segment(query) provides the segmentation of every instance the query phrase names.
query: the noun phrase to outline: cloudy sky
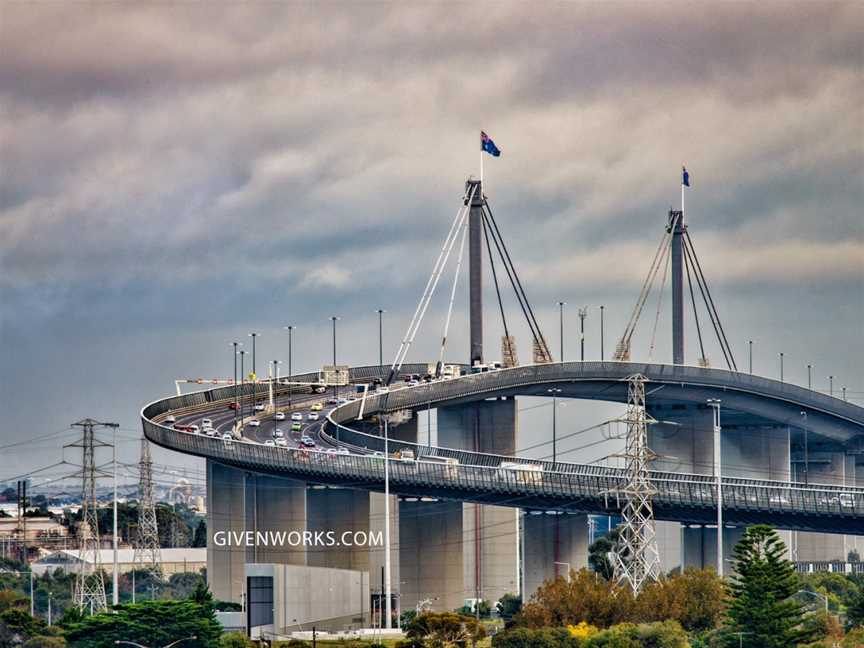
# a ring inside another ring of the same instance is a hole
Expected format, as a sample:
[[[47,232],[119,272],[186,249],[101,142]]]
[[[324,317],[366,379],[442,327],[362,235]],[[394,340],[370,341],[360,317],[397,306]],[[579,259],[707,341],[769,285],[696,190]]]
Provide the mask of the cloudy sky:
[[[228,341],[260,331],[260,358],[287,359],[286,323],[297,325],[296,366],[312,370],[329,357],[328,315],[339,315],[339,360],[357,364],[377,361],[376,307],[386,309],[387,356],[392,357],[456,209],[466,176],[478,173],[478,131],[485,128],[504,153],[486,161],[486,191],[551,343],[558,349],[556,301],[567,300],[566,355],[576,358],[576,305],[588,305],[588,357],[599,356],[599,304],[606,305],[607,353],[621,333],[661,234],[667,209],[678,204],[681,163],[692,172],[686,218],[740,365],[746,363],[747,340],[754,340],[756,372],[776,377],[779,351],[785,353],[787,379],[806,383],[806,364],[814,364],[817,387],[827,389],[828,374],[863,403],[864,205],[864,6],[860,2],[614,3],[188,3],[5,3],[0,6],[0,355],[2,367],[1,479],[59,460],[55,440],[9,447],[22,439],[57,433],[84,416],[119,421],[128,436],[123,455],[132,460],[140,405],[171,392],[175,377],[228,376],[233,364]],[[411,355],[415,360],[437,355],[446,300],[443,289]],[[467,356],[464,296],[460,294],[448,356]],[[634,341],[634,358],[647,359],[655,306],[651,304]],[[669,319],[664,307],[654,358],[669,359]],[[604,409],[575,405],[572,425],[602,420]],[[500,329],[490,295],[487,345],[496,347]],[[524,361],[530,348],[526,327],[515,326]],[[526,414],[527,425],[546,428],[545,418]],[[690,335],[688,362],[698,357]]]

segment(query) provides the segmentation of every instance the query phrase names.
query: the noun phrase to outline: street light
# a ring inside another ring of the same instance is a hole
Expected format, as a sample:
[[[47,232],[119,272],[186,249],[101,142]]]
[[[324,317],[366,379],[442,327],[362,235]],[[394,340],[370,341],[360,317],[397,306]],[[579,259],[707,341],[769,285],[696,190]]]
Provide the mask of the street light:
[[[749,339],[748,343],[749,355],[749,372],[752,376],[753,372],[753,341]]]
[[[807,411],[801,411],[800,414],[803,420],[804,438],[804,482],[807,486],[809,477],[809,460],[808,437],[808,430]]]
[[[254,377],[253,380],[253,400],[252,398],[253,408],[257,400],[257,388],[256,343],[256,338],[260,334],[253,332],[248,335],[252,338],[252,373]]]
[[[164,648],[170,648],[184,641],[191,640],[196,640],[198,636],[192,635],[175,641],[163,647]],[[125,644],[135,646],[138,648],[148,648],[148,647],[138,643],[130,641],[122,640],[115,640],[114,643],[116,645]]]
[[[808,389],[812,389],[812,365],[808,363],[807,367],[808,375]]]
[[[707,399],[708,405],[712,408],[713,412],[714,461],[714,469],[716,478],[717,504],[717,571],[719,577],[723,578],[723,535],[722,494],[722,473],[721,432],[720,411],[721,399]]]
[[[819,598],[823,600],[824,604],[824,610],[827,615],[829,611],[828,608],[828,597],[817,592],[808,590],[802,590],[804,589],[798,591],[798,593],[803,593],[812,595]]]
[[[239,396],[238,395],[237,365],[238,346],[242,346],[242,343],[234,341],[230,344],[233,346],[233,361],[234,367],[233,371],[234,397],[234,428],[236,429]]]
[[[585,340],[584,323],[587,316],[588,311],[587,306],[585,307],[579,308],[578,313],[580,320],[580,361],[585,362]]]
[[[383,379],[383,313],[387,312],[383,309],[377,309],[378,317],[379,331],[379,377]]]
[[[245,371],[245,350],[241,349],[240,352],[240,361],[241,365],[240,374],[240,421],[242,425],[244,410],[243,402],[244,403]]]
[[[604,361],[604,312],[605,306],[601,304],[600,309],[600,335],[601,357],[601,362]]]
[[[558,301],[559,311],[559,323],[560,345],[560,360],[563,364],[564,360],[564,331],[563,327],[564,313],[564,307],[567,303],[563,301]]]
[[[555,572],[556,570],[555,578],[557,579],[558,578],[557,567],[558,565],[562,565],[567,567],[567,576],[568,580],[570,579],[571,565],[569,562],[554,561],[553,565],[556,565]]]
[[[832,375],[830,376],[829,377],[829,395],[833,397],[833,375]]]
[[[561,393],[563,389],[557,388],[550,388],[546,392],[552,394],[553,398],[553,450],[552,457],[553,465],[556,461],[557,455],[557,395]]]
[[[291,386],[292,378],[292,334],[296,326],[290,325],[283,327],[283,329],[288,331],[289,337],[288,362],[288,407],[291,408],[292,390],[292,384]]]
[[[780,367],[780,383],[784,382],[784,353],[780,351],[779,355]]]
[[[269,384],[269,404],[270,410],[275,410],[274,398],[273,394],[274,386],[279,384],[279,367],[280,361],[275,359],[271,361],[272,366]]]
[[[332,323],[332,341],[333,361],[334,375],[336,370],[336,322],[342,318],[335,316],[331,316],[330,319]],[[338,385],[334,384],[333,388],[334,398],[338,397]]]

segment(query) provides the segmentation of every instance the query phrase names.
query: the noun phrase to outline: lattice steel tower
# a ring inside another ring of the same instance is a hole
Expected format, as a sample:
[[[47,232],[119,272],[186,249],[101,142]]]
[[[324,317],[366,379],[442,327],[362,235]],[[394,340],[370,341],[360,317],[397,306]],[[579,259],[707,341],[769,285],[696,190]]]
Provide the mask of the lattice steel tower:
[[[155,575],[161,575],[161,555],[155,506],[152,472],[152,461],[150,453],[149,443],[146,438],[142,438],[139,465],[139,481],[138,526],[134,550],[133,565],[148,570]]]
[[[99,612],[107,609],[105,586],[99,555],[100,548],[96,494],[95,446],[106,445],[95,440],[94,427],[107,425],[88,418],[73,424],[73,427],[81,427],[83,431],[82,439],[66,447],[81,447],[83,456],[82,465],[82,516],[78,532],[80,543],[79,551],[80,569],[76,578],[73,593],[73,603],[82,611]]]
[[[627,498],[622,513],[623,520],[620,538],[614,554],[614,572],[616,580],[623,585],[628,585],[637,595],[647,580],[658,578],[660,571],[660,563],[656,543],[656,534],[652,500],[655,490],[650,480],[649,465],[655,454],[647,447],[647,429],[648,417],[645,410],[645,375],[635,374],[628,378],[628,410],[625,418],[627,429],[625,456],[628,482],[620,492]]]

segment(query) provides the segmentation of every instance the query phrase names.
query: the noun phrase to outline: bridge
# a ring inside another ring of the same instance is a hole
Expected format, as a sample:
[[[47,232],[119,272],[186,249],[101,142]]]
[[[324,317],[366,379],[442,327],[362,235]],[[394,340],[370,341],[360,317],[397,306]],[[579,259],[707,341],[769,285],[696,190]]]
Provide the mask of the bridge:
[[[471,179],[392,365],[350,368],[348,384],[386,383],[384,389],[367,390],[359,399],[334,400],[322,420],[310,405],[325,398],[311,392],[320,374],[291,375],[291,386],[279,380],[212,388],[151,402],[140,412],[146,438],[161,446],[208,460],[208,498],[219,510],[208,518],[209,528],[240,529],[265,523],[319,528],[323,521],[347,525],[367,514],[370,525],[380,522],[386,470],[390,493],[401,497],[395,522],[401,542],[395,560],[411,573],[403,576],[402,601],[411,605],[438,591],[445,609],[459,607],[466,596],[494,598],[515,590],[512,565],[524,596],[563,564],[584,564],[587,552],[587,514],[623,515],[625,531],[647,548],[654,540],[654,519],[670,524],[663,539],[679,557],[665,562],[665,569],[688,564],[721,566],[744,525],[759,522],[790,530],[838,535],[805,538],[811,547],[845,558],[845,534],[864,534],[864,489],[855,485],[855,455],[864,452],[864,408],[812,390],[739,371],[681,211],[670,210],[661,242],[612,361],[555,363],[479,181]],[[647,475],[652,514],[632,517],[645,526],[629,534],[627,506],[634,501],[631,473],[621,468],[520,456],[516,448],[517,396],[544,396],[634,404],[627,388],[633,375],[644,376],[645,401],[636,408],[657,422],[638,429],[643,463],[649,447],[661,455]],[[672,364],[631,362],[631,341],[642,311],[657,286],[657,311],[651,345],[653,349],[667,271],[671,282]],[[438,363],[404,364],[450,258],[457,258]],[[442,370],[465,243],[468,249],[469,361],[454,378]],[[504,331],[500,368],[484,365],[483,268],[484,248],[489,260]],[[208,571],[213,591],[224,600],[240,600],[244,585],[235,576],[247,559],[246,553],[225,554],[208,547]],[[533,363],[520,366],[506,317],[498,277],[508,279],[532,336]],[[394,557],[333,551],[294,558],[324,566],[375,570]],[[437,446],[418,443],[416,418],[389,429],[385,446],[381,422],[434,407],[439,415]],[[702,322],[710,322],[727,369],[709,367],[695,296],[703,297]],[[685,302],[689,293],[699,346],[698,366],[685,364]],[[718,459],[728,452],[740,460],[743,471],[723,460],[721,500],[718,507]],[[210,436],[181,430],[204,419],[215,427]],[[427,381],[409,385],[393,380],[410,374],[427,374]],[[278,499],[278,489],[304,488],[304,494]],[[722,402],[723,430],[709,421]],[[286,436],[278,426],[290,414],[293,428]],[[828,478],[837,465],[842,466],[840,482]],[[724,523],[709,531],[721,509]],[[248,408],[251,416],[237,418],[237,408]],[[273,392],[273,409],[263,406]]]
[[[646,375],[653,403],[689,401],[702,404],[709,398],[720,398],[737,412],[769,420],[798,422],[801,411],[808,411],[812,434],[845,443],[864,432],[864,408],[791,384],[730,371],[689,366],[616,362],[578,362],[532,365],[438,381],[367,396],[362,404],[365,418],[398,411],[459,404],[506,396],[544,395],[550,386],[562,389],[561,397],[627,402],[625,377],[634,373]],[[391,460],[391,491],[403,496],[440,498],[539,510],[613,514],[621,508],[617,495],[627,478],[624,469],[496,455],[390,440],[391,450],[413,449],[418,461]],[[383,437],[353,427],[361,410],[360,399],[333,408],[321,434],[328,446],[346,446],[352,454],[344,455],[286,447],[269,447],[247,438],[230,442],[177,430],[158,422],[168,415],[219,416],[235,398],[235,387],[223,387],[159,400],[142,409],[142,422],[147,438],[163,447],[261,473],[383,492],[384,474],[382,458],[372,453],[385,449]],[[864,488],[723,477],[724,519],[731,524],[769,523],[779,528],[839,533],[864,533]],[[658,493],[653,497],[657,519],[689,523],[712,523],[717,509],[714,476],[654,471],[651,476]],[[351,369],[351,382],[364,382],[381,374],[379,365]],[[542,466],[541,474],[500,468],[506,461]],[[457,463],[442,464],[422,461],[426,456],[453,458]],[[296,377],[297,382],[315,382],[315,374]],[[281,384],[273,390],[280,396],[288,393]],[[407,366],[403,369],[410,373],[427,365]],[[252,385],[244,385],[245,397],[251,397]]]

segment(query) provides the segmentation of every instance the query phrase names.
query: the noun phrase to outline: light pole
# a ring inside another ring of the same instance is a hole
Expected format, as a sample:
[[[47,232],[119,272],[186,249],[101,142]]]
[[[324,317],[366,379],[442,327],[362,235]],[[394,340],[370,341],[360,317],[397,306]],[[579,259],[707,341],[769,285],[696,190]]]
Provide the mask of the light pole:
[[[332,323],[332,340],[333,362],[334,374],[336,371],[336,322],[341,318],[337,316],[331,316],[330,319]],[[338,385],[334,383],[333,390],[334,398],[338,398]]]
[[[833,375],[832,375],[830,376],[829,377],[829,395],[833,397]]]
[[[800,590],[797,592],[802,593],[809,594],[816,597],[820,599],[824,602],[824,610],[827,615],[829,611],[828,608],[828,598],[824,595],[820,594],[820,593],[808,590]]]
[[[809,459],[808,436],[808,430],[807,411],[801,411],[800,414],[803,420],[804,438],[804,482],[806,486],[809,482]]]
[[[557,458],[557,395],[561,393],[563,389],[557,388],[551,388],[546,391],[553,396],[553,431],[552,462],[555,463]]]
[[[567,579],[570,580],[570,578],[571,564],[568,562],[554,561],[553,565],[556,565],[556,580],[558,577],[557,570],[557,566],[559,565],[566,566],[567,568]]]
[[[723,529],[722,500],[722,461],[721,444],[720,399],[708,399],[707,402],[713,411],[714,460],[714,467],[716,480],[717,500],[717,571],[719,577],[723,578]]]
[[[752,376],[753,372],[753,341],[749,339],[748,343],[749,357],[749,372]]]
[[[279,385],[279,367],[280,361],[275,359],[271,361],[272,365],[271,374],[269,384],[269,406],[271,411],[275,410],[274,397],[273,393],[274,389],[274,384]]]
[[[383,315],[386,311],[382,309],[377,309],[378,316],[378,320],[379,328],[378,326],[379,340],[379,377],[383,379]]]
[[[604,312],[605,306],[601,304],[600,309],[600,335],[601,357],[601,362],[604,361]]]
[[[233,372],[234,394],[235,398],[233,412],[234,410],[234,427],[236,430],[237,420],[237,416],[239,405],[238,385],[237,376],[237,366],[238,346],[242,346],[242,343],[235,341],[231,343],[233,347],[233,363],[234,367]]]
[[[808,389],[812,389],[812,365],[808,363],[807,367],[808,375]]]
[[[196,640],[198,636],[192,635],[175,641],[166,645],[162,648],[170,648],[184,641],[191,640]],[[148,648],[148,647],[138,643],[130,641],[122,640],[115,640],[114,643],[116,645],[125,644],[137,647],[138,648]]]
[[[559,308],[559,323],[560,345],[560,362],[564,363],[564,329],[563,325],[564,321],[564,307],[567,303],[559,300],[558,304]]]
[[[240,374],[240,419],[242,425],[244,410],[245,372],[245,350],[241,349],[240,352],[240,367],[241,365]]]
[[[384,444],[385,478],[385,517],[384,524],[385,546],[385,562],[384,566],[385,572],[384,576],[385,580],[385,599],[386,627],[388,629],[392,628],[391,618],[392,614],[391,605],[391,567],[390,544],[389,467],[390,460],[389,449],[389,415],[385,415],[381,417],[383,420]]]
[[[780,351],[779,355],[780,367],[780,383],[784,382],[784,353]]]
[[[252,380],[253,384],[253,396],[252,400],[253,410],[257,400],[257,387],[256,354],[256,338],[260,334],[253,332],[248,335],[252,338],[252,370],[251,372],[254,376]]]
[[[583,362],[585,361],[585,340],[584,323],[587,316],[588,311],[586,307],[579,308],[578,313],[580,320],[580,361]]]
[[[291,408],[292,394],[292,384],[291,386],[292,378],[292,337],[293,331],[296,327],[292,325],[289,325],[282,328],[288,331],[289,340],[288,359],[288,407]]]

